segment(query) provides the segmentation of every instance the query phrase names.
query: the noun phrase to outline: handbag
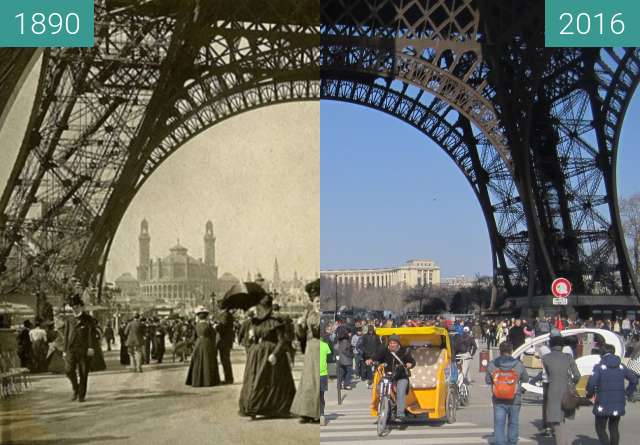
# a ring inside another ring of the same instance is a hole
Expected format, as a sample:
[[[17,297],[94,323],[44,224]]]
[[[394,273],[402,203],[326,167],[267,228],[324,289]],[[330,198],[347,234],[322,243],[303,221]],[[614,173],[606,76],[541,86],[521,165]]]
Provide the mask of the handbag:
[[[564,394],[561,401],[561,405],[563,410],[568,411],[572,411],[577,409],[581,404],[581,398],[578,393],[575,384],[570,381],[567,386],[567,389]]]
[[[574,377],[570,367],[568,370],[568,378],[567,389],[564,394],[561,401],[561,406],[563,410],[568,411],[574,411],[581,406],[585,406],[590,404],[589,400],[583,397],[581,397],[577,391],[576,385],[574,382]]]

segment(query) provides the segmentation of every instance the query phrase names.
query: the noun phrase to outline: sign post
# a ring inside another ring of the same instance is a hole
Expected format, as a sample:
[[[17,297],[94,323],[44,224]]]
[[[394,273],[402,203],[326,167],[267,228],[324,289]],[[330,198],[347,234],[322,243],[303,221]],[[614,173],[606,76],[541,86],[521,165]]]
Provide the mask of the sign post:
[[[553,281],[551,287],[551,291],[554,297],[553,302],[554,305],[568,305],[568,297],[572,291],[572,286],[570,281],[565,278],[558,278]]]

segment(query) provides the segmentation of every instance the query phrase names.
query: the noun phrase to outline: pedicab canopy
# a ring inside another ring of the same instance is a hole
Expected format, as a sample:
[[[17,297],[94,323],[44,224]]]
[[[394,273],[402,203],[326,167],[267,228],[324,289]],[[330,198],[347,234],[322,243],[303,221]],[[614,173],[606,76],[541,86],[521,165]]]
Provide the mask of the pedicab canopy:
[[[437,347],[445,347],[451,354],[451,347],[448,329],[434,326],[427,326],[425,327],[408,327],[386,328],[376,328],[376,334],[381,337],[388,337],[392,335],[399,335],[402,347],[419,346],[423,346],[427,344]]]

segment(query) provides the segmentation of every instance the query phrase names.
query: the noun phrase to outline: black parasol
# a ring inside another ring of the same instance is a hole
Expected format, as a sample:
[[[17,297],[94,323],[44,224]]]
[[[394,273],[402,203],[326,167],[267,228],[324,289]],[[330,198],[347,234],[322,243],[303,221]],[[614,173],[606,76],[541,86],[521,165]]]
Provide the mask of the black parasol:
[[[220,307],[224,309],[241,309],[246,310],[253,306],[257,305],[263,297],[267,295],[266,291],[258,284],[254,282],[246,282],[244,283],[236,283],[226,292],[220,303]]]

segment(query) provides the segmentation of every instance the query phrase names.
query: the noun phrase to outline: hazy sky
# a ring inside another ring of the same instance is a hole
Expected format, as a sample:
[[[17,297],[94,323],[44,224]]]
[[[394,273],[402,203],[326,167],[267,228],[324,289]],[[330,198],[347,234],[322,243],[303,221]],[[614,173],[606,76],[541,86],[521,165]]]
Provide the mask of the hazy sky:
[[[282,278],[290,278],[295,270],[306,278],[313,278],[319,270],[319,209],[320,182],[319,173],[319,104],[308,102],[273,106],[245,113],[214,126],[186,144],[160,166],[144,185],[127,210],[113,244],[107,268],[107,278],[111,281],[125,271],[135,275],[138,258],[138,238],[140,221],[147,217],[151,238],[151,254],[153,258],[166,256],[178,238],[194,258],[203,258],[203,239],[205,222],[210,219],[214,225],[219,273],[230,272],[243,279],[248,272],[260,271],[268,278],[272,277],[274,258],[278,258]],[[24,131],[38,76],[31,74],[1,132],[0,186],[4,188]]]

